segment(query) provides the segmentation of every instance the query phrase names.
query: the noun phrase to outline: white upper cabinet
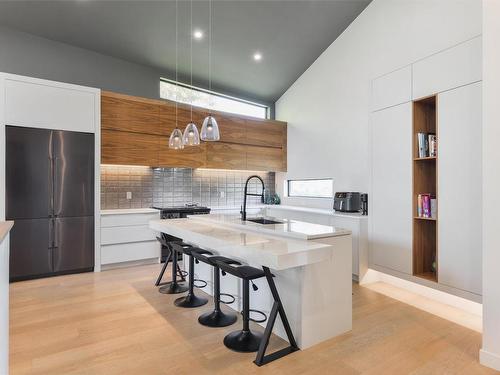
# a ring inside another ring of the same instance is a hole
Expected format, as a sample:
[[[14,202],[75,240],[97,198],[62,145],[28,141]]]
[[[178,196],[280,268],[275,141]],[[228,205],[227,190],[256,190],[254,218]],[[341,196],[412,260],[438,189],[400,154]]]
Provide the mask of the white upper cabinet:
[[[370,219],[371,225],[370,246],[370,263],[408,274],[412,274],[412,132],[412,105],[410,102],[372,113],[372,190],[370,202]]]
[[[97,119],[96,115],[98,108],[98,90],[79,86],[22,77],[17,78],[11,77],[5,79],[5,122],[9,125],[87,132],[95,132]]]
[[[482,146],[482,96],[481,83],[476,83],[443,93],[438,96],[438,243],[439,283],[481,295],[482,273]]]
[[[428,57],[413,64],[413,99],[417,99],[438,93],[478,81],[482,80],[482,37],[477,37],[466,42],[441,52]]]
[[[372,110],[374,111],[411,101],[412,89],[411,85],[412,83],[411,66],[408,66],[390,73],[373,80],[372,87]]]

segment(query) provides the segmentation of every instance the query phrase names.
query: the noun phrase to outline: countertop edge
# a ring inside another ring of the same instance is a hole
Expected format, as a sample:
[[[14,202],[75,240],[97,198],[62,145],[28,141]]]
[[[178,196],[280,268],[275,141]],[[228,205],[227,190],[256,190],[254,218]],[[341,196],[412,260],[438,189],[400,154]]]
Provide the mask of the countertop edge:
[[[1,243],[10,231],[12,228],[14,224],[14,221],[3,221],[5,222],[0,222],[0,243]]]
[[[345,218],[360,219],[358,220],[368,219],[368,215],[362,215],[362,214],[338,212],[332,210],[317,208],[312,208],[300,206],[282,205],[266,205],[265,208],[274,209],[294,211],[304,212],[337,217]]]
[[[100,213],[101,216],[114,215],[138,214],[157,213],[159,214],[159,210],[151,208],[139,208],[135,209],[109,209],[101,210]]]

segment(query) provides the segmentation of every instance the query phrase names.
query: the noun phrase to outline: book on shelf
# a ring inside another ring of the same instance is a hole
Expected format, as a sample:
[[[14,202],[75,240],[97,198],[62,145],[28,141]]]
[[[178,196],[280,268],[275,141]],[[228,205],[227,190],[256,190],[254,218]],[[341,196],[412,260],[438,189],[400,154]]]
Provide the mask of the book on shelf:
[[[429,156],[432,157],[436,157],[437,155],[437,138],[435,134],[428,134],[429,152]]]
[[[437,219],[437,200],[433,195],[429,194],[418,194],[417,199],[417,216],[423,218],[430,218]]]
[[[437,199],[431,197],[430,204],[430,206],[431,218],[436,219],[437,219]]]
[[[431,133],[427,133],[420,132],[417,133],[418,149],[418,158],[434,157],[438,156],[437,155],[437,138],[435,134]]]

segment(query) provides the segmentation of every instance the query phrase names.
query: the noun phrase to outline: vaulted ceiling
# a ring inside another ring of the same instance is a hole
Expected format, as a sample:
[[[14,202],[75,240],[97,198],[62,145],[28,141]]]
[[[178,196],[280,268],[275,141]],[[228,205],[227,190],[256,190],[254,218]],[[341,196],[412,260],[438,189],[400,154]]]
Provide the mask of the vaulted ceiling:
[[[370,0],[283,0],[279,1],[213,0],[212,77],[215,86],[232,93],[237,93],[266,102],[274,102],[346,28],[363,10]],[[174,77],[175,65],[175,1],[107,1],[77,0],[73,1],[0,1],[0,25],[26,32],[158,69],[170,78]],[[190,42],[193,28],[204,31],[204,38],[193,42],[193,81],[201,86],[208,80],[208,0],[193,1],[192,28],[189,1],[179,0],[178,23],[179,36],[178,51],[179,73],[184,81],[189,80],[190,72]],[[254,61],[253,56],[258,50],[262,55],[262,61]]]

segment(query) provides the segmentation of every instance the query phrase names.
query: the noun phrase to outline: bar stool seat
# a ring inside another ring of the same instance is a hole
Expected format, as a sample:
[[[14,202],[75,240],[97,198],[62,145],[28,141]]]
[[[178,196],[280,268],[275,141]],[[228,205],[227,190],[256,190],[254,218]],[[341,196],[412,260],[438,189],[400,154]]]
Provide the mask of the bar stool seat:
[[[216,260],[217,263],[221,270],[241,279],[243,282],[243,309],[242,313],[243,317],[243,326],[242,330],[234,331],[225,336],[224,341],[224,345],[230,349],[239,352],[257,352],[264,336],[261,332],[252,332],[249,327],[249,321],[264,322],[268,318],[263,312],[256,310],[251,310],[249,302],[249,285],[251,281],[255,291],[259,289],[253,284],[252,280],[258,279],[266,276],[263,270],[246,265],[234,265],[227,262]],[[258,320],[250,318],[250,312],[255,312],[264,316],[264,320]]]
[[[233,274],[234,276],[247,280],[252,280],[264,277],[265,275],[263,270],[253,267],[245,265],[240,266],[235,268],[237,274]]]
[[[241,264],[232,259],[221,256],[215,256],[211,251],[196,248],[191,251],[191,254],[194,259],[210,265],[213,267],[214,277],[214,291],[213,295],[214,305],[214,310],[203,314],[198,319],[199,323],[208,327],[225,327],[234,324],[237,320],[237,315],[233,313],[226,313],[221,310],[220,303],[229,304],[233,303],[235,299],[232,295],[220,292],[220,269],[216,261],[227,262],[231,262],[234,264]],[[222,296],[226,296],[232,298],[232,301],[223,301],[219,298]]]

